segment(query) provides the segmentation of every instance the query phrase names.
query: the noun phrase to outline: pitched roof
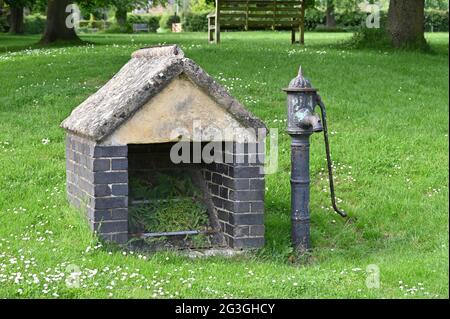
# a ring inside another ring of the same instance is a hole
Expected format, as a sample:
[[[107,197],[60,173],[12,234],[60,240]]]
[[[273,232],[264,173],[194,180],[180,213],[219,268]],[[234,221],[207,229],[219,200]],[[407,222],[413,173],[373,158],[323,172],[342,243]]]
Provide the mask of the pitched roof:
[[[183,51],[176,45],[160,46],[141,49],[134,52],[130,61],[123,66],[118,73],[101,88],[72,111],[71,115],[61,123],[61,127],[78,135],[86,137],[95,141],[100,141],[109,135],[152,98],[164,89],[174,78],[183,73],[195,84],[235,118],[243,127],[252,128],[265,128],[264,123],[252,114],[192,60],[184,57]]]

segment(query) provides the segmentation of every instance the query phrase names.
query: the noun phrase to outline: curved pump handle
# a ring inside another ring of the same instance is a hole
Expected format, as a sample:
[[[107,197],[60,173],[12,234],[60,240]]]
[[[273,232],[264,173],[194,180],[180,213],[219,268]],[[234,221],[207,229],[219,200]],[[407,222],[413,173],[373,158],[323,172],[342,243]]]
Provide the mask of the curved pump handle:
[[[327,162],[329,179],[329,183],[331,199],[332,206],[334,210],[338,214],[343,217],[347,217],[346,213],[338,208],[336,203],[336,199],[334,189],[334,183],[333,178],[332,165],[328,135],[327,127],[326,114],[326,109],[324,104],[319,94],[317,94],[317,103],[321,110],[323,130],[326,153]]]

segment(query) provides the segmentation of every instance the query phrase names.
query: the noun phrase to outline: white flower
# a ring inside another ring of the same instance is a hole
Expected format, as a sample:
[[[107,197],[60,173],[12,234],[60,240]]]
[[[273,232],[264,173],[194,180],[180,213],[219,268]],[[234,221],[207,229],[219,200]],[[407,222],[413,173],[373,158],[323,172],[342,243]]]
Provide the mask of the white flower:
[[[46,145],[50,143],[50,139],[46,138],[44,138],[41,140],[42,144]]]

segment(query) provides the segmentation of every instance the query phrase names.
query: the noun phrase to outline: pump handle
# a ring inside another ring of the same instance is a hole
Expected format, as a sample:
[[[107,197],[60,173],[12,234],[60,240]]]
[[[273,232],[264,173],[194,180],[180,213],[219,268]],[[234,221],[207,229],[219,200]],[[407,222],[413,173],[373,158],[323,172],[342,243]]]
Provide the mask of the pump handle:
[[[326,109],[324,104],[321,98],[317,93],[317,103],[321,110],[323,129],[325,146],[329,178],[329,182],[331,201],[334,211],[343,217],[347,217],[346,213],[337,207],[334,186],[331,156],[330,151],[330,147],[329,143],[327,126],[326,115]]]

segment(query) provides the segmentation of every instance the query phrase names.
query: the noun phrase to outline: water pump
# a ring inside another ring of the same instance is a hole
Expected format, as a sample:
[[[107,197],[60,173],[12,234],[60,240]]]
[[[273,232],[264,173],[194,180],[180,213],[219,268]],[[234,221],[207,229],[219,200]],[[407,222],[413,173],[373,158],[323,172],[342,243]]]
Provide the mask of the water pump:
[[[336,202],[334,188],[332,166],[328,134],[325,105],[317,91],[303,75],[302,69],[300,66],[298,74],[289,84],[288,88],[283,89],[287,94],[287,132],[291,137],[291,210],[292,232],[292,239],[294,247],[299,251],[306,251],[311,248],[310,237],[310,213],[309,209],[310,195],[310,175],[309,170],[310,144],[309,140],[311,135],[316,132],[323,132],[325,145],[328,170],[331,201],[334,211],[343,217],[347,217],[346,213],[338,208]],[[315,112],[316,106],[319,106],[321,113],[321,118]]]

